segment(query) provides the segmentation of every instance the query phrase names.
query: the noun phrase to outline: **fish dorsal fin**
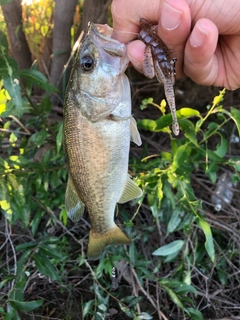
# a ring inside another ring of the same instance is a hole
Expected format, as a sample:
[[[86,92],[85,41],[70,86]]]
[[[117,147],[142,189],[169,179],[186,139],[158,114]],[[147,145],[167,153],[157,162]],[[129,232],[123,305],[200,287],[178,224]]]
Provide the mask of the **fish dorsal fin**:
[[[67,213],[69,218],[74,222],[75,222],[79,221],[82,216],[84,212],[85,206],[83,202],[80,199],[75,188],[72,180],[70,175],[69,174],[67,185],[65,197],[65,204]]]
[[[139,146],[142,144],[141,138],[137,128],[136,120],[132,117],[130,119],[130,129],[131,141],[132,141]]]
[[[128,174],[123,192],[118,202],[119,203],[124,203],[134,199],[137,198],[141,197],[143,193],[142,192],[142,191],[130,177]]]

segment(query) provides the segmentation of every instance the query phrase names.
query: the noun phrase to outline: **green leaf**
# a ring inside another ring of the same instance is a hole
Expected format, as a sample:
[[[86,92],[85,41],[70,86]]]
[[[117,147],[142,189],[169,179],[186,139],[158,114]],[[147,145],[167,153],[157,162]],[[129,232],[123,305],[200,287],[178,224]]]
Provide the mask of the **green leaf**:
[[[167,234],[171,233],[172,232],[177,228],[181,221],[181,217],[184,213],[183,211],[177,208],[174,210],[169,222],[168,223],[167,230]]]
[[[218,269],[217,270],[218,277],[220,281],[223,286],[226,286],[228,282],[228,278],[226,272],[222,271],[224,270]]]
[[[50,84],[46,77],[40,72],[36,70],[32,69],[24,69],[19,72],[20,76],[20,77],[24,78],[28,85],[37,85],[41,88],[48,92],[56,92],[58,91],[57,88]]]
[[[19,78],[18,66],[16,61],[11,57],[6,55],[0,55],[0,70],[1,78],[2,76],[4,82],[4,86],[8,92],[11,98],[14,102],[15,110],[14,109],[14,114],[19,118],[22,114],[22,98],[20,89]]]
[[[184,284],[184,283],[182,284],[176,288],[175,287],[175,291],[177,294],[181,294],[183,295],[187,294],[191,292],[195,294],[197,297],[197,290],[192,285]]]
[[[0,283],[0,289],[2,289],[5,285],[5,284],[10,282],[16,278],[16,276],[14,275],[7,275],[9,276],[4,275],[3,279]]]
[[[228,149],[228,141],[223,137],[224,136],[220,134],[221,138],[221,142],[220,144],[214,152],[216,154],[220,157],[224,157]]]
[[[228,164],[231,166],[233,166],[235,170],[238,170],[236,171],[240,172],[240,158],[234,158],[230,159],[227,163]]]
[[[206,171],[206,173],[212,182],[215,183],[217,179],[217,172],[219,168],[219,167],[215,162],[211,162]]]
[[[140,313],[136,319],[150,320],[154,318],[153,317],[147,313],[146,312],[142,312],[141,315]]]
[[[25,267],[25,264],[31,253],[31,251],[29,250],[25,252],[24,252],[19,260],[18,259],[17,266],[17,277],[21,277],[22,275],[22,273]]]
[[[52,281],[56,280],[60,280],[60,278],[55,268],[48,259],[47,256],[42,254],[41,251],[33,255],[33,258],[35,262],[36,266],[40,273],[42,273],[42,274],[50,277]]]
[[[39,249],[43,252],[41,253],[46,254],[46,256],[60,260],[63,260],[63,255],[49,246],[42,244],[39,247]]]
[[[201,115],[199,111],[195,109],[189,108],[182,108],[176,111],[177,115],[177,116],[179,119],[193,117],[193,116],[197,116],[197,117],[201,118]]]
[[[204,134],[204,140],[207,140],[212,134],[218,130],[219,126],[216,122],[210,122],[208,125],[208,129]]]
[[[135,297],[130,301],[128,306],[130,307],[128,308],[135,306],[135,305],[143,300],[143,297],[141,296],[137,297]]]
[[[136,264],[137,259],[137,255],[136,248],[134,242],[133,241],[130,245],[129,250],[129,257],[134,267]]]
[[[198,151],[203,157],[204,155],[204,157],[217,162],[220,163],[224,162],[222,161],[224,160],[212,151],[208,149],[199,148]]]
[[[187,311],[187,312],[190,316],[192,320],[204,320],[202,313],[196,309],[192,308],[186,308],[185,311]]]
[[[42,131],[37,132],[32,135],[31,134],[30,141],[33,142],[38,147],[40,147],[43,143],[44,145],[45,140],[50,136],[48,132],[44,129],[40,130]]]
[[[178,256],[178,252],[176,252],[167,256],[166,255],[166,259],[165,257],[164,259],[165,264],[166,262],[170,262],[175,261],[177,256]]]
[[[180,309],[184,310],[184,307],[181,301],[176,294],[172,289],[166,286],[164,286],[165,291],[167,292],[171,299]]]
[[[231,114],[236,125],[238,130],[239,135],[240,137],[240,111],[238,109],[231,107],[230,112],[231,110]]]
[[[205,247],[208,254],[212,261],[213,263],[215,259],[215,253],[213,239],[211,230],[210,226],[203,218],[199,217],[197,220],[197,222],[199,226],[203,231],[205,235],[206,240],[205,243]]]
[[[107,307],[103,304],[99,304],[101,305],[98,305],[98,309],[102,310],[100,311],[106,312],[107,311]]]
[[[193,123],[187,119],[179,119],[179,124],[181,128],[184,132],[185,137],[191,142],[195,145],[197,145],[197,143],[196,132],[195,127]]]
[[[142,129],[150,131],[154,131],[156,127],[156,122],[154,120],[148,119],[141,119],[143,120],[138,120],[137,122],[137,126]]]
[[[60,125],[56,139],[56,142],[57,154],[59,154],[62,144],[63,138],[63,123],[60,124],[62,125]]]
[[[189,157],[189,156],[191,152],[191,148],[188,142],[185,144],[178,147],[176,153],[174,155],[172,166],[171,170],[174,172],[177,168],[182,166]]]
[[[146,108],[147,108],[148,103],[149,104],[152,104],[153,102],[153,98],[149,97],[151,98],[147,98],[143,100],[142,101],[142,102],[140,106],[140,109],[143,110]]]
[[[154,131],[155,132],[159,132],[163,130],[165,128],[171,125],[172,123],[172,116],[169,112],[169,114],[167,114],[161,117],[156,120],[156,127]]]
[[[95,303],[95,300],[90,300],[84,305],[83,310],[83,317],[84,319],[86,315],[90,313],[89,312],[91,309],[92,311]]]
[[[179,252],[182,248],[184,244],[184,241],[182,240],[177,240],[159,248],[152,253],[153,255],[160,256],[166,256]]]
[[[16,310],[12,310],[8,312],[4,318],[4,320],[21,320],[19,316],[18,315],[17,311]]]
[[[60,222],[61,221],[64,225],[65,226],[66,226],[68,221],[68,217],[66,209],[64,209],[66,208],[62,209],[59,215]]]
[[[19,251],[17,252],[24,250],[32,249],[36,247],[37,245],[37,243],[32,241],[28,242],[27,242],[16,246],[16,251]]]
[[[8,55],[8,43],[7,38],[4,32],[0,31],[0,51],[1,51],[3,55]],[[1,1],[2,1],[4,0],[0,0],[0,4],[1,6]]]
[[[52,106],[52,105],[49,95],[46,95],[43,99],[42,97],[41,103],[39,107],[39,114],[40,112],[42,113],[49,114],[51,112]]]
[[[13,300],[8,300],[8,301],[12,307],[16,310],[22,311],[24,312],[28,312],[33,310],[39,307],[43,304],[44,300],[35,300],[28,302],[24,302]]]
[[[224,89],[219,91],[219,95],[214,97],[213,102],[214,103],[212,103],[214,107],[220,104],[220,102],[222,102],[224,98],[224,95],[226,91],[225,87]]]
[[[34,236],[37,230],[42,217],[44,214],[44,212],[42,211],[36,211],[33,218],[31,222],[32,232]]]

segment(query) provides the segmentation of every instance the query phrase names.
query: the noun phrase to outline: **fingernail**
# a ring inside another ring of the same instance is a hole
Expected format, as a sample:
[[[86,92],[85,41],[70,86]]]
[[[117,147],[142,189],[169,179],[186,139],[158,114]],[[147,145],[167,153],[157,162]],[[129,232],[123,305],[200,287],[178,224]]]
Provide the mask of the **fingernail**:
[[[168,2],[164,1],[163,3],[161,15],[161,23],[163,27],[164,28],[168,30],[173,30],[177,28],[179,26],[182,14],[182,11],[180,11],[172,7]]]
[[[202,27],[200,23],[196,23],[196,24],[190,36],[190,40],[189,38],[190,44],[194,47],[200,47],[203,43],[205,39],[208,34],[208,31],[204,29],[204,27],[203,25]]]

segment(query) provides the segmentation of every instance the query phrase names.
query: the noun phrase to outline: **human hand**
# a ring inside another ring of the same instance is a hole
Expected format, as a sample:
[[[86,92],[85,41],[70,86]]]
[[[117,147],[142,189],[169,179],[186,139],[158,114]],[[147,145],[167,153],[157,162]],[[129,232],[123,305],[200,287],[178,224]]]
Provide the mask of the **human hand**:
[[[140,17],[148,20],[153,24],[158,25],[158,33],[160,37],[170,50],[170,58],[177,58],[176,70],[177,74],[177,78],[187,76],[197,83],[204,85],[211,85],[225,87],[231,90],[240,88],[240,26],[239,22],[240,4],[239,0],[231,0],[227,1],[223,0],[214,1],[210,0],[160,0],[113,0],[112,6],[113,26],[115,37],[120,41],[126,43],[136,38],[136,33],[140,32],[139,21]],[[128,55],[133,65],[137,70],[142,71],[143,56],[145,46],[143,42],[136,40],[128,44]]]

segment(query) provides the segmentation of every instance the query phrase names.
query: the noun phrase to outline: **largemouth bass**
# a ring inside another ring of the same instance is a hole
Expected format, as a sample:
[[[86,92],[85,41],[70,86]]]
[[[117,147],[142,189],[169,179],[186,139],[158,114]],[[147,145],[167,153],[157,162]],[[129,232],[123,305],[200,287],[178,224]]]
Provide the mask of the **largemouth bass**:
[[[124,73],[128,65],[128,59],[125,45],[111,38],[112,30],[108,25],[95,25],[90,22],[88,33],[80,47],[73,66],[66,93],[64,108],[64,124],[63,128],[64,146],[68,167],[68,180],[65,198],[66,209],[69,217],[74,221],[80,220],[86,205],[91,223],[88,248],[88,258],[97,259],[108,244],[127,244],[131,241],[114,222],[114,211],[117,203],[124,203],[142,195],[142,191],[128,175],[128,164],[130,140],[134,141],[137,145],[141,145],[141,139],[137,129],[136,123],[131,114],[131,104],[130,87],[128,79]]]

